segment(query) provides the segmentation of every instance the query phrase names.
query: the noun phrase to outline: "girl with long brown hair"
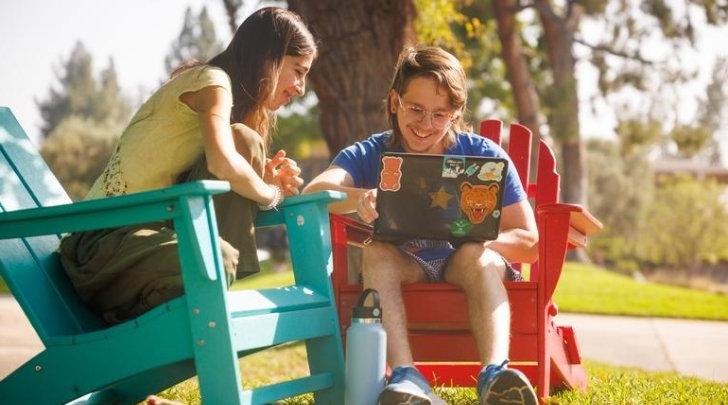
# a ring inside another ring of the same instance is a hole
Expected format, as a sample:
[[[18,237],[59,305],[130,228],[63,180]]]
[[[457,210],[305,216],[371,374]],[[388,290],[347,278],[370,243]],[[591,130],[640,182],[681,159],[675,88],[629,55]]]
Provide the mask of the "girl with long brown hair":
[[[138,110],[123,133],[107,166],[85,199],[103,198],[170,186],[175,183],[200,179],[218,179],[230,182],[232,191],[214,198],[224,266],[230,283],[234,278],[259,271],[252,223],[258,210],[275,208],[286,195],[297,194],[302,182],[297,164],[280,151],[268,159],[269,131],[276,110],[304,92],[305,78],[317,54],[316,42],[298,15],[281,8],[264,8],[254,13],[244,21],[225,50],[205,63],[190,63],[178,69]],[[82,299],[107,322],[116,323],[132,318],[183,293],[175,232],[166,222],[94,231],[73,233],[63,239],[60,249],[63,266]]]

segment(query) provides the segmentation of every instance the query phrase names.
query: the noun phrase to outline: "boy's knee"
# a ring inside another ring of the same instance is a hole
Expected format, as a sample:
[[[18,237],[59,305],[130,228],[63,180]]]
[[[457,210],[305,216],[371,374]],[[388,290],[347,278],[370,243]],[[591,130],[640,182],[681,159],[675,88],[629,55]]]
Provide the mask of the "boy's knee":
[[[502,278],[505,266],[505,263],[500,255],[496,252],[488,248],[481,243],[473,242],[467,242],[460,246],[454,254],[449,264],[445,276],[446,281],[453,283],[462,287],[470,286],[480,284],[483,278],[488,279],[492,276]]]

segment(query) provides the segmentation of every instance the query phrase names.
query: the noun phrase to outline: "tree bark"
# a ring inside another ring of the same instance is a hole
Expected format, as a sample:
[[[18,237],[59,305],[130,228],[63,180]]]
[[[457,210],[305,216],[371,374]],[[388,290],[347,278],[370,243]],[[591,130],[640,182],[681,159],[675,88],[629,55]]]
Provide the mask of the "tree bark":
[[[371,133],[388,129],[384,105],[397,57],[405,45],[415,42],[412,24],[416,13],[412,0],[370,0],[366,1],[324,0],[311,1],[288,0],[289,8],[302,16],[319,42],[319,56],[308,77],[319,101],[321,127],[332,155],[354,142],[364,138]]]
[[[549,0],[534,0],[543,27],[549,61],[552,71],[554,83],[548,97],[549,107],[548,121],[551,133],[560,146],[562,162],[562,201],[585,205],[587,201],[587,174],[585,148],[580,136],[577,84],[575,73],[575,60],[573,55],[574,33],[578,26],[579,19],[582,13],[582,7],[574,2],[568,1],[566,16],[562,17],[556,15]]]
[[[518,10],[518,0],[493,0],[492,4],[496,18],[498,35],[501,43],[501,55],[507,67],[507,78],[512,88],[514,98],[516,105],[519,122],[529,128],[536,137],[536,139],[540,139],[539,99],[524,57],[521,39],[518,31],[516,17]]]
[[[228,25],[233,35],[236,31],[238,26],[237,17],[238,11],[242,5],[242,0],[223,0],[223,4],[228,20]]]
[[[518,0],[493,0],[492,4],[497,24],[497,30],[501,45],[501,55],[506,65],[507,78],[511,86],[519,122],[529,128],[534,136],[531,149],[531,167],[535,167],[538,158],[539,142],[542,136],[540,131],[541,123],[539,112],[540,110],[539,99],[524,57],[522,41],[517,26]],[[535,181],[536,171],[532,170],[530,174],[530,181]]]

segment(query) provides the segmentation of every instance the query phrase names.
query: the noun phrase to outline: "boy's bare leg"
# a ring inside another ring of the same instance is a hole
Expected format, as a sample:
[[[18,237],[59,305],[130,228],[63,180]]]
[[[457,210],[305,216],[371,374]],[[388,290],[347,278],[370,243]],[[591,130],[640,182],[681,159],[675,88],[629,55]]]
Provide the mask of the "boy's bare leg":
[[[500,255],[479,243],[465,243],[452,256],[444,275],[447,282],[457,285],[465,292],[471,329],[475,338],[479,353],[483,364],[499,364],[508,358],[510,327],[510,311],[507,294],[503,281],[506,269],[504,261]]]
[[[378,291],[382,305],[383,325],[387,334],[387,344],[388,362],[391,367],[414,365],[408,338],[406,316],[401,289],[402,284],[418,282],[426,279],[424,271],[411,259],[393,244],[375,241],[363,248],[363,276],[364,288],[372,288]]]

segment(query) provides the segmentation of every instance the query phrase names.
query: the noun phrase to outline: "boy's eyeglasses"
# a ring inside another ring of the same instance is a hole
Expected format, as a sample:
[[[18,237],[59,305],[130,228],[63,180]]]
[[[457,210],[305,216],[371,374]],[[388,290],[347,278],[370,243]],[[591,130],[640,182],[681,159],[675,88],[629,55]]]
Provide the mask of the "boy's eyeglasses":
[[[424,120],[426,116],[430,116],[430,121],[432,126],[437,129],[443,129],[452,121],[454,114],[453,112],[438,111],[430,111],[416,105],[407,103],[403,103],[402,99],[398,95],[398,101],[400,106],[404,112],[404,118],[411,121],[420,122]]]

